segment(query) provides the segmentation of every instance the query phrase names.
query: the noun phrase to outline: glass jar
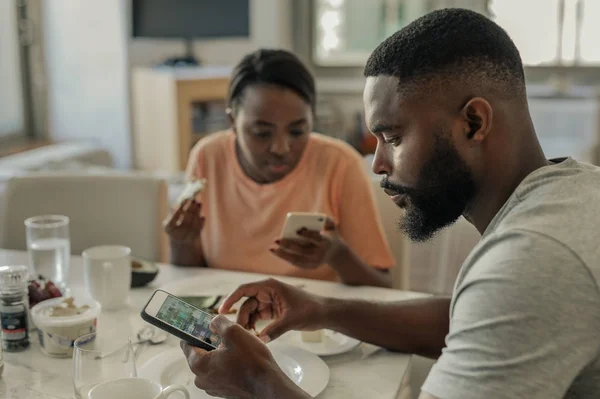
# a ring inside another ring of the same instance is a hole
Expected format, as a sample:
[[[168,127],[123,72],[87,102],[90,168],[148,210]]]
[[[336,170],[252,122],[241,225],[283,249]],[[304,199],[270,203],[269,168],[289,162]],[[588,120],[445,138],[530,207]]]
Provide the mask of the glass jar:
[[[19,265],[15,266],[0,266],[0,322],[2,330],[2,349],[6,352],[18,352],[27,349],[29,345],[28,325],[29,321],[29,306],[27,286],[28,266]]]

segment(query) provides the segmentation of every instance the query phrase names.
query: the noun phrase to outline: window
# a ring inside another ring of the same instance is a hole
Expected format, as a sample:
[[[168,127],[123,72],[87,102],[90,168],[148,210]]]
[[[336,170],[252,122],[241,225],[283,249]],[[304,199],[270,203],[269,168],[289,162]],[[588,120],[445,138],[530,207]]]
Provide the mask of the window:
[[[593,0],[489,0],[490,17],[506,30],[515,42],[520,51],[524,64],[529,66],[552,65],[600,65],[600,47],[597,43],[600,32],[600,1]]]

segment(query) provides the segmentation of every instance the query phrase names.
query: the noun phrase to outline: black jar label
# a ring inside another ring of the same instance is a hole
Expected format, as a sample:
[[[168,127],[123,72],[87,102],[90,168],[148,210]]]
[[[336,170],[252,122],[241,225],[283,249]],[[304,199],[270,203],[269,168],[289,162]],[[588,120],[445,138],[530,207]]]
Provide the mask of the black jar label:
[[[19,350],[25,348],[29,345],[28,334],[28,315],[26,305],[18,304],[20,305],[0,305],[0,322],[2,333],[2,346],[4,350],[9,351]]]

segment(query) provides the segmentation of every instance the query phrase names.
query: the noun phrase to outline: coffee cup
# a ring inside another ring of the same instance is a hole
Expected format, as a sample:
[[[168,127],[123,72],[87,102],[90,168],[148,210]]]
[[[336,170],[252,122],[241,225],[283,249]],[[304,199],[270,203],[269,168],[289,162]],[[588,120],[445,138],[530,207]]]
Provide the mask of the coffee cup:
[[[186,388],[180,385],[173,385],[163,388],[160,384],[141,378],[123,378],[104,382],[92,388],[88,394],[88,399],[128,399],[132,398],[141,399],[165,399],[175,392],[180,392],[184,395],[185,399],[189,399],[189,394]]]

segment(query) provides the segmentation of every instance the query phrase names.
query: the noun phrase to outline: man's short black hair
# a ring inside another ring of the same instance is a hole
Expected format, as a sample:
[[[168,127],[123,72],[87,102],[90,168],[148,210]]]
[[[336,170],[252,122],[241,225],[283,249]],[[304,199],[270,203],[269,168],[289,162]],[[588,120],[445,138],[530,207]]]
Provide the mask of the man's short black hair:
[[[523,66],[518,49],[505,31],[495,23],[483,15],[470,10],[451,8],[434,11],[419,18],[384,41],[371,54],[364,71],[366,77],[381,75],[399,77],[402,86],[421,83],[442,78],[448,82],[464,82],[466,78],[472,83],[489,87],[506,94],[524,93],[525,85]]]

